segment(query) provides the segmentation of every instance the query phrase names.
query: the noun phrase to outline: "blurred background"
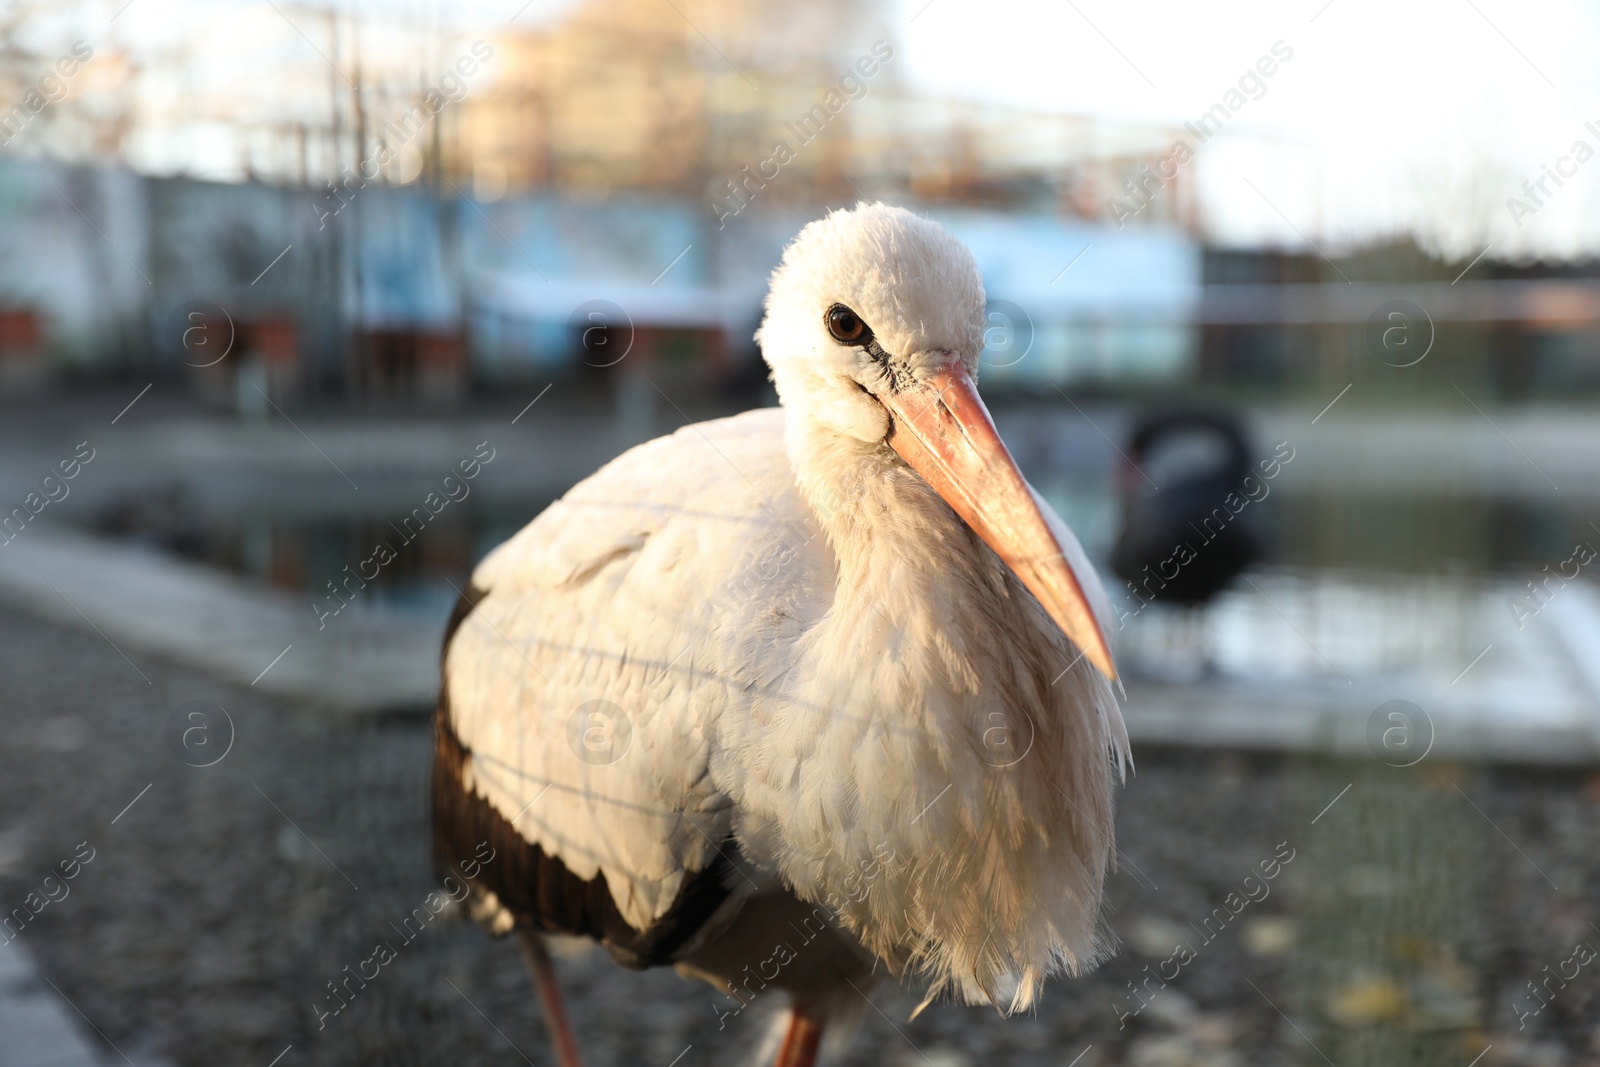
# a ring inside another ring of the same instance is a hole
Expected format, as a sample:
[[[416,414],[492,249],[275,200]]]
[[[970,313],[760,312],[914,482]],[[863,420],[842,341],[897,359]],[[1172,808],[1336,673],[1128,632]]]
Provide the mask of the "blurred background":
[[[333,984],[429,892],[425,791],[440,634],[476,560],[624,448],[692,422],[776,402],[752,339],[770,271],[804,222],[865,199],[902,204],[941,221],[976,254],[990,297],[981,387],[1018,462],[1082,538],[1113,595],[1138,770],[1123,794],[1108,917],[1123,950],[1095,975],[1059,981],[1027,1019],[943,1006],[906,1023],[916,990],[882,986],[847,1062],[863,1064],[1600,1064],[1600,633],[1600,78],[1600,11],[1593,4],[1337,0],[1222,5],[833,0],[804,5],[716,0],[50,0],[0,0],[0,790],[0,1064],[545,1063],[545,1035],[515,952],[472,928],[439,924],[338,1015],[318,1020]],[[573,944],[560,960],[594,1064],[744,1063],[759,1023],[721,1024],[711,993],[663,971],[633,976]],[[1269,899],[1224,907],[1246,873],[1289,852]],[[489,458],[463,498],[440,501],[441,478],[470,456]],[[383,540],[404,547],[353,595],[347,577]],[[1197,957],[1168,979],[1176,943]]]

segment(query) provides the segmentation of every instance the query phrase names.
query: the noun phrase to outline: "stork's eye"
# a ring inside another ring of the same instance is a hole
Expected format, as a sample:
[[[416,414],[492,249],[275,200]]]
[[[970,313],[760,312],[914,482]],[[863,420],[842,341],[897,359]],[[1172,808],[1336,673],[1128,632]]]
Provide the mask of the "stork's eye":
[[[872,340],[872,331],[859,317],[855,312],[845,306],[836,304],[828,310],[825,317],[830,335],[838,343],[853,345],[865,345]]]

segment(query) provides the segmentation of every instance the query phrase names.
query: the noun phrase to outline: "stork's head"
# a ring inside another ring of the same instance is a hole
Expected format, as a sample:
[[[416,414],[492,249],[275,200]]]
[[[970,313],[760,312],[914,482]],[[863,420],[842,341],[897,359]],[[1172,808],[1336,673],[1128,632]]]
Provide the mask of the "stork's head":
[[[986,298],[977,266],[969,250],[935,222],[884,204],[862,204],[809,224],[786,251],[772,282],[758,339],[788,416],[812,428],[892,451],[921,476],[1006,563],[1074,643],[1107,677],[1116,677],[1109,649],[1062,547],[999,435],[976,390],[975,377],[983,336]]]

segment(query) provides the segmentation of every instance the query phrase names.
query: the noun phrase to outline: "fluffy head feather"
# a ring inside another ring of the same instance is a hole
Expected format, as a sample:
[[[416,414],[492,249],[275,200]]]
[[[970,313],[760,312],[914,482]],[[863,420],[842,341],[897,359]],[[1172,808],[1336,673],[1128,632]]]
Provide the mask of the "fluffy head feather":
[[[976,377],[984,321],[985,295],[977,265],[969,250],[937,223],[898,207],[862,203],[852,210],[834,212],[806,226],[787,249],[771,281],[764,322],[756,335],[789,418],[813,422],[863,442],[881,442],[888,430],[888,416],[873,398],[890,387],[890,375],[918,375],[959,358]],[[850,308],[871,328],[888,359],[876,361],[860,349],[842,346],[829,336],[824,315],[836,303]]]

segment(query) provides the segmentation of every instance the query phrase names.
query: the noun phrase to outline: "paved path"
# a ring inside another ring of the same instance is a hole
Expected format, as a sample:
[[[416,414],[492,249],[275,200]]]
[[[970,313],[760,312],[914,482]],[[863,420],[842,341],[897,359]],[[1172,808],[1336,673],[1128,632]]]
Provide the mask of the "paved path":
[[[437,628],[385,615],[358,612],[355,605],[320,622],[308,599],[250,585],[217,570],[180,561],[160,553],[37,523],[0,549],[0,598],[67,625],[92,630],[117,649],[152,652],[231,681],[314,706],[347,711],[419,710],[431,704],[437,691],[440,636]]]

